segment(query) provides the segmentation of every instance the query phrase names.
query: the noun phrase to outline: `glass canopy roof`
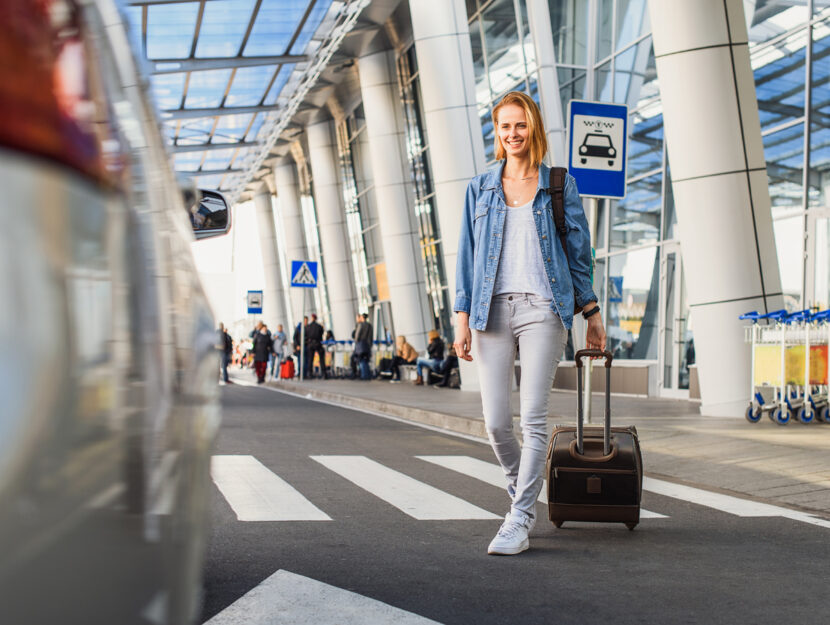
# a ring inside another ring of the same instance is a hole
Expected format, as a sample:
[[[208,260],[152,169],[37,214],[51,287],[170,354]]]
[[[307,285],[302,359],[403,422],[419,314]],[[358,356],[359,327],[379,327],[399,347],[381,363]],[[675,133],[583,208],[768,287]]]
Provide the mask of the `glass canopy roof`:
[[[228,190],[238,187],[247,170],[246,164],[257,159],[274,127],[282,106],[302,79],[314,54],[331,32],[337,17],[349,1],[335,0],[123,0],[133,44],[147,62],[153,96],[160,113],[163,132],[171,147],[176,171],[194,176],[200,187]]]

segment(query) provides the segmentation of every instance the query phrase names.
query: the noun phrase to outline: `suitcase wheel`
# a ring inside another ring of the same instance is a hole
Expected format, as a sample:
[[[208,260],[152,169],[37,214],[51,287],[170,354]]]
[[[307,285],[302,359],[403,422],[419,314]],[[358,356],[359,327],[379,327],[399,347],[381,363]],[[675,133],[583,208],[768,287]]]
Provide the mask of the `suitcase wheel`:
[[[631,531],[632,529],[633,531],[637,524],[638,523],[625,523],[626,527]]]
[[[553,521],[554,524],[557,529],[562,527],[563,523],[563,521]]]

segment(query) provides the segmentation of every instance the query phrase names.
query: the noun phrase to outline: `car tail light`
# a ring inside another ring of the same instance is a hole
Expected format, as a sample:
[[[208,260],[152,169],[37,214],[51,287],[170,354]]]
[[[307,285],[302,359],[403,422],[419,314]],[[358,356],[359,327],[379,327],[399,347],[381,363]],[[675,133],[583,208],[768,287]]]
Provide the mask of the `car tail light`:
[[[103,115],[94,93],[95,81],[83,40],[78,8],[73,0],[1,0],[0,5],[0,89],[0,145],[56,161],[102,181],[111,178],[104,165],[101,146],[110,136],[107,115]]]

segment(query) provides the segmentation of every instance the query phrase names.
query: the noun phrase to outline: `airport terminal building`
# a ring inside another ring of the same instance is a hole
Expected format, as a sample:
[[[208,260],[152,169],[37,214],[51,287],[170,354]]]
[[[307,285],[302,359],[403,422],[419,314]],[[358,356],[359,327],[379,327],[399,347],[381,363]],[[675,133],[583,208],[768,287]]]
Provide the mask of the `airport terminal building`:
[[[199,186],[219,188],[234,202],[253,202],[258,215],[265,273],[266,322],[294,327],[303,311],[316,311],[339,339],[350,336],[356,313],[369,311],[379,336],[403,334],[420,351],[433,327],[452,341],[455,258],[468,179],[495,166],[492,108],[508,90],[527,91],[542,107],[549,143],[548,164],[567,166],[570,100],[625,104],[629,108],[625,198],[584,201],[596,253],[594,284],[617,367],[617,391],[641,395],[700,399],[703,415],[741,414],[746,404],[750,365],[739,314],[751,310],[827,309],[830,302],[830,202],[823,176],[830,166],[830,7],[828,0],[395,0],[200,2],[133,0],[126,2],[133,35],[150,64],[152,86],[178,171],[196,176]],[[290,289],[292,259],[319,262],[318,289]],[[556,380],[560,388],[574,384],[571,344]],[[476,390],[475,367],[463,367],[462,388]],[[574,344],[584,340],[584,326],[574,326]]]

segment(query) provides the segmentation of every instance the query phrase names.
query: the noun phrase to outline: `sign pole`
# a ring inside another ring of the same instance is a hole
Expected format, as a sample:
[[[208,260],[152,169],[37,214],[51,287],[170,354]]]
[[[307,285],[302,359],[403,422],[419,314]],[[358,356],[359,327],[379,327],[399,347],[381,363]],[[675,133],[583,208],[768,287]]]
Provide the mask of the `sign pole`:
[[[624,105],[576,100],[570,100],[568,107],[568,171],[575,179],[580,195],[588,200],[588,217],[591,240],[595,240],[598,215],[598,198],[622,199],[626,194],[628,133],[628,107]],[[586,422],[591,424],[591,392],[592,362],[590,358],[584,369],[584,413]]]
[[[584,395],[583,400],[585,423],[592,424],[591,395],[592,390],[591,386],[593,363],[593,359],[589,359],[584,369],[583,373],[584,377]],[[589,210],[588,212],[589,232],[591,236],[591,240],[594,241],[596,237],[599,199],[595,197],[587,197]],[[592,272],[592,283],[593,281],[593,270]]]
[[[291,260],[291,287],[310,288],[317,288],[317,275],[318,269],[317,262],[304,260]],[[305,325],[302,320],[305,316],[305,297],[303,297],[301,306],[299,358],[298,359],[300,371],[300,381],[304,381],[305,347]]]

